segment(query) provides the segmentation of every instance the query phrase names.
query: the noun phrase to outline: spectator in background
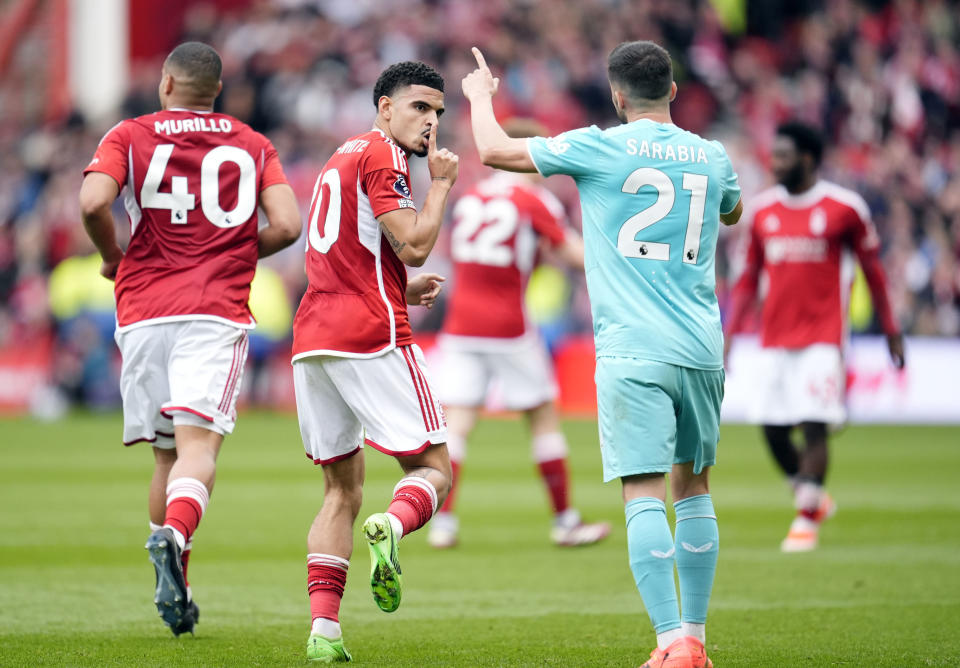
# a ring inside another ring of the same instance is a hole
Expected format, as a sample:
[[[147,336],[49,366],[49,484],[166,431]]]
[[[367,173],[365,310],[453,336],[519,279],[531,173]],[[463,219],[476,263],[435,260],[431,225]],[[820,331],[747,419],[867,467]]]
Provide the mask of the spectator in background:
[[[956,336],[960,333],[960,17],[955,0],[888,2],[847,0],[825,3],[772,3],[690,2],[547,0],[519,3],[409,0],[400,12],[371,12],[372,2],[260,1],[222,14],[199,5],[184,14],[183,34],[218,46],[224,58],[222,109],[267,134],[284,157],[285,171],[303,207],[309,201],[315,173],[343,138],[363,132],[368,91],[386,62],[425,57],[447,76],[458,77],[472,68],[468,46],[484,43],[491,61],[505,69],[497,110],[537,118],[558,132],[558,123],[613,123],[602,57],[614,44],[641,35],[660,40],[671,52],[684,97],[677,109],[691,129],[722,138],[741,176],[746,200],[765,186],[775,128],[788,116],[822,127],[828,141],[821,174],[862,194],[873,211],[894,311],[906,334]],[[29,36],[0,83],[0,168],[0,347],[51,333],[52,321],[32,295],[43,295],[49,271],[74,250],[62,241],[76,217],[74,176],[111,122],[92,128],[76,116],[40,126],[35,82],[44,79],[37,38]],[[461,178],[472,183],[483,173],[466,143],[465,105],[455,97],[447,101],[452,150],[463,154]],[[730,299],[726,273],[740,273],[736,253],[743,231],[726,229],[720,238],[718,295],[723,309]],[[134,67],[127,117],[153,109],[153,65]],[[303,291],[290,270],[292,255],[267,263],[284,276],[293,303]],[[549,185],[570,210],[574,227],[580,223],[570,182]],[[590,316],[579,284],[574,321],[586,324]],[[413,166],[413,190],[425,192],[426,169]],[[859,331],[877,334],[883,330],[874,316]],[[538,94],[552,87],[550,98]]]

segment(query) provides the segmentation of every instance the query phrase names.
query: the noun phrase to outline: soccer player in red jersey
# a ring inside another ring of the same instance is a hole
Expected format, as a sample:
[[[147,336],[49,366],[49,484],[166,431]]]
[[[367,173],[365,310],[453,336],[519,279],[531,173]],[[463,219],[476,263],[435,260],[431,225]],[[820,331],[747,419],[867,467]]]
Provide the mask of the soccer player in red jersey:
[[[294,320],[293,365],[299,423],[307,456],[322,467],[325,487],[323,504],[308,533],[308,588],[313,622],[307,648],[309,660],[344,661],[351,659],[343,644],[338,615],[353,545],[352,530],[361,505],[364,474],[363,444],[395,456],[405,475],[398,483],[386,512],[371,515],[361,529],[371,551],[371,586],[376,604],[387,613],[396,610],[401,600],[401,576],[396,549],[401,537],[425,525],[448,493],[451,477],[443,412],[431,388],[421,351],[413,342],[406,305],[432,305],[440,289],[441,276],[423,273],[408,281],[405,266],[422,266],[436,242],[449,192],[458,174],[458,156],[436,145],[438,121],[444,109],[443,78],[432,68],[419,62],[402,62],[385,69],[374,86],[373,101],[378,113],[372,130],[346,140],[326,163],[316,181],[309,215],[306,269],[309,283]],[[413,204],[407,160],[411,154],[427,158],[432,182],[420,212]]]
[[[538,256],[538,246],[548,246],[566,265],[583,270],[583,244],[577,233],[566,227],[563,206],[540,182],[539,175],[498,172],[474,185],[454,206],[451,252],[454,263],[454,281],[439,342],[442,362],[438,382],[441,400],[445,407],[454,487],[466,453],[466,444],[492,383],[498,383],[506,408],[523,411],[531,426],[533,455],[550,497],[555,517],[551,537],[556,544],[565,546],[584,545],[599,541],[609,533],[609,523],[585,524],[569,501],[568,447],[553,404],[557,393],[548,352],[523,308],[525,288]],[[457,543],[458,521],[453,512],[454,488],[430,525],[429,543],[436,548],[450,548]],[[547,131],[534,121],[513,118],[504,128],[511,137],[545,136]]]
[[[761,271],[768,277],[768,290],[762,305],[760,334],[763,358],[763,377],[758,379],[752,419],[760,424],[775,460],[792,482],[797,513],[780,548],[788,552],[813,550],[817,545],[820,523],[836,508],[823,487],[828,461],[828,425],[845,421],[845,376],[841,350],[848,330],[845,319],[852,275],[851,252],[857,257],[865,275],[882,328],[886,334],[890,356],[897,369],[904,366],[903,340],[889,303],[884,272],[879,259],[879,242],[867,205],[857,193],[817,177],[824,141],[814,128],[793,122],[779,126],[772,154],[772,170],[779,184],[756,197],[745,219],[751,222],[744,271],[735,285],[725,339],[725,354],[756,298]],[[799,453],[790,436],[799,425],[806,447]]]
[[[101,275],[115,281],[118,325],[116,339],[122,355],[121,391],[124,415],[124,445],[146,442],[153,446],[155,465],[148,498],[152,532],[146,545],[156,571],[156,604],[160,615],[175,635],[192,630],[199,614],[185,576],[194,533],[208,503],[214,482],[216,460],[224,435],[232,432],[237,417],[235,408],[247,353],[247,332],[255,323],[248,307],[248,295],[258,259],[292,244],[301,232],[301,218],[293,191],[287,182],[275,149],[266,138],[232,116],[212,112],[214,101],[221,89],[221,61],[216,51],[204,43],[187,42],[172,50],[163,65],[159,93],[162,111],[121,122],[105,135],[85,171],[79,198],[83,224],[102,256]],[[126,252],[118,245],[111,205],[124,187],[131,239]],[[258,205],[266,215],[266,227],[258,231]]]

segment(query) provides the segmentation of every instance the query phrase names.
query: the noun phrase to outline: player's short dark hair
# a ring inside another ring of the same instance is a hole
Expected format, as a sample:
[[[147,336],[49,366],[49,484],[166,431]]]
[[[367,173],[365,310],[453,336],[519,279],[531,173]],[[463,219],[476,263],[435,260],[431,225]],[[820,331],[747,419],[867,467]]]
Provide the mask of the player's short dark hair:
[[[375,107],[379,107],[379,99],[384,96],[391,97],[398,89],[412,85],[423,85],[444,92],[444,79],[433,67],[421,62],[405,61],[390,66],[381,73],[374,87],[373,100]]]
[[[199,95],[216,95],[222,72],[222,62],[218,53],[210,46],[201,42],[192,41],[180,44],[168,55],[165,64],[168,68],[177,70],[187,78],[189,83]]]
[[[669,94],[673,80],[672,60],[666,49],[651,41],[622,42],[611,51],[608,60],[608,79],[614,84],[624,88],[631,99],[658,100]]]
[[[820,131],[813,126],[796,121],[791,121],[779,125],[776,132],[777,136],[783,136],[792,140],[798,152],[802,154],[806,153],[813,158],[815,166],[819,166],[821,162],[824,148],[824,140]]]

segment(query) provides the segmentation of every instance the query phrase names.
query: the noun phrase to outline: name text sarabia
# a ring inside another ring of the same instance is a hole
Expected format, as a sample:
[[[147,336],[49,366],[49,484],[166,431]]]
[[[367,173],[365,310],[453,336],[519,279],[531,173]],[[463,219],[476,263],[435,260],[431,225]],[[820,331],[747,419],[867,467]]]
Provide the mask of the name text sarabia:
[[[653,159],[710,164],[705,151],[702,147],[683,145],[662,144],[658,142],[645,140],[639,140],[630,137],[626,142],[626,153],[632,156],[647,157]]]

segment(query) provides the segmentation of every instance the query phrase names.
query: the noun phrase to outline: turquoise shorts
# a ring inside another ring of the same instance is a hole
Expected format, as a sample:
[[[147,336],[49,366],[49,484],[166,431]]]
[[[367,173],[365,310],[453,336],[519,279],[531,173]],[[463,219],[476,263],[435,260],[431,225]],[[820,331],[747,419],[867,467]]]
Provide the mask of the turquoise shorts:
[[[666,363],[626,357],[598,357],[596,371],[599,426],[604,482],[631,475],[650,473],[669,473],[673,464],[694,462],[694,473],[699,474],[703,468],[715,464],[719,430],[720,407],[724,391],[724,370],[700,370]]]

